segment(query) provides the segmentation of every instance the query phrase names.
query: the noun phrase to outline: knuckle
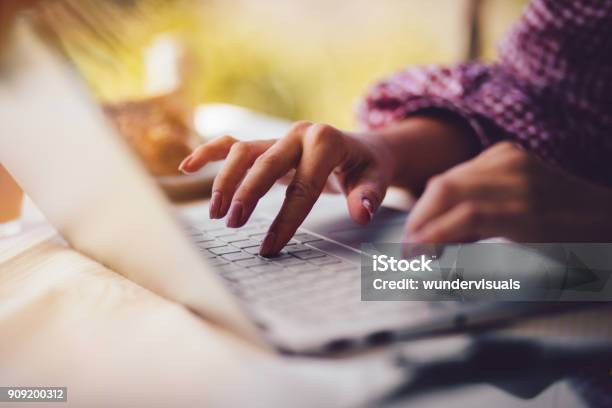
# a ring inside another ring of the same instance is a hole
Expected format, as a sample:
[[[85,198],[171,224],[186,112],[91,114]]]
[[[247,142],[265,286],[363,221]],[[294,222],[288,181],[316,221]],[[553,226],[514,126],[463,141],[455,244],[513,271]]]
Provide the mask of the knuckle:
[[[319,123],[312,125],[313,132],[319,134],[328,135],[332,133],[335,133],[336,129],[332,126],[328,124],[324,123]]]
[[[251,150],[251,148],[248,142],[236,142],[231,146],[230,151],[233,155],[241,156],[249,154]]]
[[[518,149],[516,147],[512,142],[508,141],[503,141],[498,143],[493,146],[493,150],[497,151],[498,152],[511,152]]]
[[[306,136],[307,142],[313,145],[322,145],[324,144],[334,146],[338,146],[341,140],[340,134],[335,128],[330,125],[326,124],[316,124],[311,126],[310,130]]]
[[[287,188],[286,195],[294,198],[308,200],[315,198],[315,187],[310,183],[298,178],[294,178],[294,179]]]
[[[257,157],[257,158],[254,163],[254,166],[263,167],[272,167],[277,166],[281,162],[281,158],[276,154],[270,153],[265,153]]]
[[[501,157],[502,163],[516,167],[523,167],[529,165],[530,161],[529,155],[523,150],[518,147],[514,144],[508,141],[504,141],[497,144],[493,147],[494,152]]]
[[[429,181],[427,187],[431,194],[435,196],[439,200],[444,202],[448,200],[453,193],[454,187],[452,180],[446,176],[433,176]]]
[[[237,142],[238,140],[232,136],[230,135],[222,135],[224,136],[220,136],[217,140],[222,143],[233,144]]]
[[[301,121],[294,122],[291,127],[289,133],[291,134],[292,133],[301,131],[311,126],[312,124],[311,122],[304,120],[299,120]]]

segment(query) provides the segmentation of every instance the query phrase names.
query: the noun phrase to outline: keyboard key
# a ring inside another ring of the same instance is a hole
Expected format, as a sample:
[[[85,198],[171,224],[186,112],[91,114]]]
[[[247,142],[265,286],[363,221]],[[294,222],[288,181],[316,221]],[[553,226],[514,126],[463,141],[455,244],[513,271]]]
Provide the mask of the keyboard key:
[[[210,249],[211,252],[217,255],[222,255],[231,253],[236,252],[240,252],[240,249],[237,248],[232,246],[227,245],[225,246],[215,247]]]
[[[202,230],[212,235],[216,234],[215,233],[219,234],[223,234],[223,231],[227,231],[227,227],[224,223],[220,222],[221,223],[216,223],[203,226],[202,225]]]
[[[278,264],[285,266],[299,264],[304,264],[304,261],[293,256],[286,256],[288,257],[283,257],[279,259],[273,258],[272,257],[272,261]]]
[[[305,243],[317,241],[321,241],[322,239],[311,234],[305,233],[298,233],[294,235],[293,239],[300,243],[304,244]]]
[[[200,252],[202,256],[209,259],[214,258],[217,256],[209,251],[210,250],[204,249],[200,249]]]
[[[204,242],[196,243],[196,246],[201,249],[209,249],[217,247],[222,247],[227,245],[225,242],[217,240],[212,240],[214,241],[208,241]]]
[[[244,252],[234,252],[232,253],[228,253],[224,255],[223,254],[223,258],[227,260],[232,262],[242,260],[251,259],[255,257],[251,254]]]
[[[228,270],[230,271],[225,271],[221,274],[225,277],[232,280],[236,280],[241,281],[239,280],[247,279],[249,276],[254,274],[253,272],[246,268],[238,267],[238,269]],[[236,265],[234,264],[229,264],[232,265]],[[225,268],[225,265],[224,267],[221,268]]]
[[[303,251],[297,252],[293,255],[298,258],[304,260],[309,260],[315,258],[323,257],[328,256],[324,253],[319,251],[311,250],[306,250],[308,251]]]
[[[228,264],[229,262],[223,259],[219,258],[216,258],[208,260],[208,264],[215,267]]]
[[[341,261],[340,259],[332,256],[326,255],[324,255],[326,256],[309,259],[309,262],[315,265],[321,266],[326,265],[340,263]]]
[[[269,263],[271,261],[264,260],[258,257],[253,256],[252,258],[237,261],[236,264],[247,268],[255,266],[265,265]]]
[[[227,228],[223,230],[209,232],[209,235],[219,238],[229,237],[234,236],[238,234],[236,230]]]
[[[290,257],[292,256],[285,250],[281,250],[278,254],[271,256],[267,257],[268,259],[273,260]]]
[[[287,265],[286,268],[292,271],[294,271],[300,273],[305,272],[316,271],[320,269],[319,267],[315,265],[303,262],[299,264],[295,264]]]
[[[234,271],[243,270],[244,268],[239,265],[235,263],[228,263],[228,264],[221,266],[219,269],[225,277],[226,274]]]
[[[331,266],[332,270],[337,271],[360,271],[360,266],[344,261],[340,262],[342,263],[335,264]]]
[[[257,240],[261,242],[265,237],[267,235],[267,231],[263,231],[265,232],[261,232],[249,234],[249,237],[253,239]]]
[[[218,239],[223,241],[227,243],[232,243],[241,241],[248,240],[248,236],[242,235],[244,234],[234,233],[235,234],[224,236],[218,237]]]
[[[304,245],[302,244],[294,244],[296,245],[292,245],[285,248],[288,252],[293,253],[295,253],[303,251],[307,251],[312,250],[312,248]]]
[[[246,252],[254,255],[258,255],[259,254],[260,246],[258,245],[256,246],[244,248],[242,249]]]
[[[248,224],[244,226],[239,228],[240,232],[246,235],[254,234],[264,232],[262,231],[263,227],[262,226],[255,224]]]
[[[269,223],[270,221],[270,220],[261,216],[257,215],[256,216],[252,216],[249,221],[251,223]]]
[[[256,266],[248,269],[250,270],[257,273],[262,273],[276,271],[282,271],[282,268],[279,266],[271,263],[266,265]]]
[[[199,236],[192,236],[192,241],[196,243],[200,243],[205,242],[215,241],[215,238],[207,235],[208,234],[204,234],[200,233]]]
[[[322,251],[326,253],[333,254],[337,256],[359,264],[361,263],[361,255],[353,250],[339,245],[330,241],[322,240],[321,241],[311,242],[308,245],[314,248],[314,249]]]
[[[242,249],[250,247],[259,247],[260,243],[256,241],[251,239],[247,239],[242,241],[232,242],[232,245]]]
[[[278,275],[284,272],[282,269],[270,269],[264,272],[258,272],[256,268],[264,268],[267,266],[260,266],[246,269],[247,273],[243,274],[241,278],[241,284],[252,292],[260,292],[273,291],[280,280]]]

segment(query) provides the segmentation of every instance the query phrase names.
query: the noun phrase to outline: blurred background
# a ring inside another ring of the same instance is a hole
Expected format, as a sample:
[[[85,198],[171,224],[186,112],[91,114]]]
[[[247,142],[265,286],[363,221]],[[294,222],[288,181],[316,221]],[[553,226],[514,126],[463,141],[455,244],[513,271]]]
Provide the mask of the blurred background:
[[[520,13],[525,0],[277,0],[109,0],[95,5],[106,9],[103,27],[97,21],[93,21],[97,31],[105,30],[110,39],[105,47],[88,44],[91,39],[76,25],[56,24],[59,40],[97,97],[106,103],[140,99],[173,87],[171,75],[180,76],[182,97],[191,105],[215,102],[229,103],[291,120],[302,119],[325,122],[344,128],[354,127],[354,105],[373,81],[409,64],[448,64],[470,59],[493,60],[496,54],[496,44]],[[172,61],[180,61],[180,68],[172,67]]]

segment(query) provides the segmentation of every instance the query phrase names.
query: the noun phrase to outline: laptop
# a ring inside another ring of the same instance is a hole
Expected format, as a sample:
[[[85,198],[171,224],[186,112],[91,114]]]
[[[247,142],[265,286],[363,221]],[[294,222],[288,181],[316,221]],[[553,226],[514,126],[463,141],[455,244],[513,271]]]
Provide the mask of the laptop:
[[[22,23],[16,27],[14,36],[3,52],[0,66],[0,159],[49,220],[75,249],[155,293],[181,304],[198,315],[264,348],[304,354],[325,354],[455,328],[461,325],[494,322],[520,315],[522,308],[448,302],[362,302],[360,286],[360,242],[398,242],[406,213],[382,207],[369,227],[358,227],[347,217],[343,197],[322,197],[293,239],[278,257],[266,259],[257,254],[261,240],[281,202],[282,192],[278,188],[264,199],[248,224],[239,229],[227,229],[221,220],[208,220],[207,209],[201,206],[179,211],[171,206],[152,178],[148,176],[88,94],[73,69],[28,26]]]

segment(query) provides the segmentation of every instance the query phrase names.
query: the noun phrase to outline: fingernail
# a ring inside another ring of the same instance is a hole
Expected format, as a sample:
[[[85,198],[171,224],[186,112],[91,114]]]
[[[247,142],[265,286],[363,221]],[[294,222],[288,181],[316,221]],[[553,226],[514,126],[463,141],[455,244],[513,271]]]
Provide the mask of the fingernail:
[[[363,206],[367,211],[369,215],[370,220],[371,220],[373,216],[374,210],[372,203],[370,200],[370,199],[364,197],[363,199],[362,197],[362,204]]]
[[[241,202],[236,201],[232,203],[229,211],[226,225],[231,228],[237,228],[239,225],[242,217],[243,211],[243,206]]]
[[[263,241],[260,250],[260,255],[265,256],[273,255],[272,254],[272,252],[274,248],[275,238],[275,233],[271,232],[268,232]]]
[[[211,219],[215,219],[219,218],[219,212],[221,204],[221,199],[222,197],[220,192],[216,191],[212,193],[211,199],[209,205],[209,218]]]
[[[190,155],[189,155],[181,162],[178,168],[179,170],[180,171],[186,174],[190,174],[191,173],[184,168],[189,165],[193,157]]]

